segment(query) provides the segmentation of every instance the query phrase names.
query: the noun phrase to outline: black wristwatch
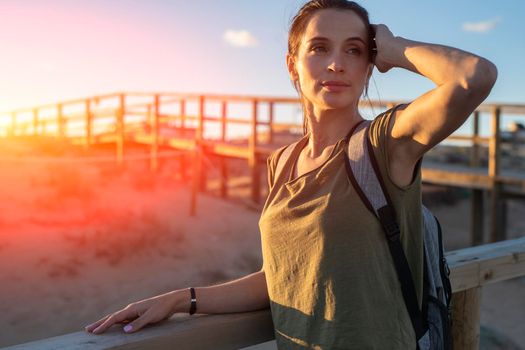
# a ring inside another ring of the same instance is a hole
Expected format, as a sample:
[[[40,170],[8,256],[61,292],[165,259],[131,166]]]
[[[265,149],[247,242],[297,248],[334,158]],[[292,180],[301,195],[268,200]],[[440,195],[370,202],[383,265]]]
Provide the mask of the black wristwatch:
[[[189,314],[192,315],[196,312],[196,298],[195,291],[193,287],[190,287],[191,299],[190,298],[191,303],[190,307]]]

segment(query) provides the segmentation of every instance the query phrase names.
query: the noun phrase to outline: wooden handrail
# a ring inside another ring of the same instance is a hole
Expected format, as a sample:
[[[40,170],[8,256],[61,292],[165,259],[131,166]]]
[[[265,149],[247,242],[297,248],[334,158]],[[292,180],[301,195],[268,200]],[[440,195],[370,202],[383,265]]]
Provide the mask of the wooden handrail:
[[[149,326],[134,334],[124,334],[120,326],[114,326],[101,335],[94,335],[82,331],[8,347],[3,350],[87,349],[181,349],[237,349],[266,342],[275,339],[270,309],[251,312],[215,315],[198,315],[176,314],[168,320],[156,325]],[[453,332],[455,349],[479,349],[479,291],[485,285],[498,282],[525,275],[525,237],[518,239],[505,241],[453,251],[446,254],[451,271],[450,277],[454,294],[452,302],[454,323]]]
[[[279,136],[280,131],[293,135],[302,131],[302,125],[294,123],[284,123],[275,119],[277,105],[300,106],[299,98],[263,96],[178,93],[154,93],[133,92],[108,94],[16,111],[0,116],[13,122],[10,126],[3,126],[8,130],[1,130],[6,136],[47,135],[63,138],[71,136],[71,142],[83,144],[88,148],[91,144],[106,143],[115,143],[116,162],[121,165],[125,158],[125,149],[130,142],[151,146],[151,169],[156,170],[158,150],[162,147],[181,149],[193,153],[193,172],[199,179],[197,185],[192,186],[192,203],[190,213],[196,214],[196,192],[206,190],[207,167],[202,165],[202,157],[208,155],[220,158],[221,196],[227,197],[227,179],[228,175],[226,157],[235,157],[247,160],[251,178],[251,195],[253,202],[260,202],[260,179],[261,165],[272,151],[283,145],[278,142],[289,142],[289,138]],[[525,105],[489,103],[480,105],[473,113],[474,129],[472,135],[451,135],[446,140],[469,142],[473,145],[469,163],[470,169],[444,169],[443,164],[423,169],[423,181],[440,185],[465,187],[472,191],[471,244],[480,244],[483,240],[483,191],[490,191],[491,213],[490,241],[505,240],[505,202],[509,197],[525,196],[525,178],[523,174],[502,172],[501,154],[505,153],[505,140],[500,133],[502,115],[515,114],[525,115]],[[243,135],[244,140],[235,140],[225,137],[228,124],[249,126],[249,135]],[[251,116],[243,117],[229,115],[228,106],[239,103],[251,108]],[[479,131],[481,112],[489,114],[492,134],[488,137],[481,137]],[[360,107],[391,107],[405,101],[360,101]],[[221,111],[218,116],[206,115],[207,102],[219,103]],[[215,131],[220,131],[219,139],[208,139],[209,123],[221,124]],[[257,109],[264,110],[268,108],[268,121],[262,119]],[[198,111],[188,112],[188,103],[196,104]],[[151,112],[154,107],[157,124],[152,123]],[[485,159],[485,147],[488,143],[488,168]],[[108,119],[113,121],[114,127],[109,127]],[[56,113],[50,115],[48,109]],[[181,165],[186,161],[181,159]]]

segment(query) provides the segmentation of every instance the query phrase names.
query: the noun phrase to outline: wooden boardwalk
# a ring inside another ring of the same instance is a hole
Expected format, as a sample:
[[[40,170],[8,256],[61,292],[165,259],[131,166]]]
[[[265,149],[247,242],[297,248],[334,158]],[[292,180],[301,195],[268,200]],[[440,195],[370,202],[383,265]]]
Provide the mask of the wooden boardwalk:
[[[197,207],[197,192],[206,190],[207,180],[205,158],[212,157],[219,159],[220,179],[220,195],[228,197],[228,158],[243,159],[247,161],[251,183],[251,198],[254,203],[261,203],[261,188],[267,185],[260,180],[265,169],[267,157],[278,147],[291,143],[302,135],[302,125],[282,121],[283,107],[287,107],[289,113],[300,106],[298,99],[277,97],[161,93],[118,93],[81,99],[9,112],[0,117],[11,119],[6,136],[44,135],[70,140],[87,148],[100,144],[115,144],[115,163],[122,164],[126,158],[125,149],[129,144],[141,144],[150,148],[150,167],[153,172],[159,167],[159,150],[167,148],[180,151],[180,159],[183,176],[187,176],[186,170],[191,170],[193,194],[190,213],[195,214]],[[502,115],[525,115],[525,105],[492,104],[480,106],[473,114],[473,133],[469,136],[452,136],[447,139],[466,142],[472,144],[470,166],[423,161],[423,182],[433,184],[467,188],[472,191],[472,245],[481,244],[483,235],[483,192],[490,192],[491,210],[491,241],[505,240],[506,201],[511,198],[525,198],[525,171],[501,170],[501,152],[502,144],[500,127]],[[384,110],[404,101],[362,102],[360,107]],[[233,139],[227,135],[230,125],[249,129],[244,137]],[[480,119],[490,117],[491,137],[480,137]],[[482,146],[488,146],[488,166],[481,167]],[[235,115],[233,107],[244,108],[244,116]],[[217,133],[213,139],[204,136],[211,128]]]
[[[270,308],[252,311],[223,314],[198,314],[177,313],[167,320],[145,328],[136,333],[124,334],[120,326],[113,325],[104,335],[95,335],[81,331],[2,348],[4,350],[39,350],[72,349],[92,350],[99,349],[149,349],[154,350],[173,349],[176,343],[176,349],[253,349],[265,349],[259,346],[275,339],[275,332]],[[480,348],[480,310],[482,290],[485,286],[525,275],[525,237],[518,239],[495,243],[448,252],[446,256],[451,271],[450,278],[453,294],[451,302],[453,349],[474,350]],[[271,349],[277,349],[273,340]],[[516,298],[523,297],[517,294]]]

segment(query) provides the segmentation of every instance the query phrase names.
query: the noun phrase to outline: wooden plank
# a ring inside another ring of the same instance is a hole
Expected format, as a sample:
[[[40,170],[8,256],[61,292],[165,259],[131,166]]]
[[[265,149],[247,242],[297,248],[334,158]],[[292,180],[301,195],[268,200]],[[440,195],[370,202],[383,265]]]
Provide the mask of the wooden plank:
[[[221,156],[233,157],[236,158],[249,159],[250,155],[250,151],[247,147],[243,146],[239,146],[228,144],[219,143],[211,141],[204,141],[203,145],[207,153],[215,154]]]
[[[274,339],[274,331],[270,309],[250,312],[212,315],[192,315],[177,313],[168,320],[157,324],[148,326],[139,332],[126,335],[121,329],[121,325],[112,327],[103,335],[94,335],[82,331],[5,348],[10,350],[47,349],[159,349],[172,349],[175,343],[177,349],[236,349],[262,343]],[[453,291],[454,341],[461,341],[460,349],[476,348],[476,341],[478,337],[480,288],[484,285],[520,276],[525,276],[525,237],[522,238],[449,252],[446,256],[450,266]],[[461,277],[467,282],[457,280]]]
[[[196,144],[195,140],[191,139],[176,139],[163,137],[159,137],[159,141],[162,145],[166,145],[176,149],[192,151],[196,149]]]
[[[525,237],[517,239],[508,240],[464,249],[447,253],[446,257],[451,270],[450,278],[454,293],[460,291],[482,286],[488,284],[521,276],[525,276]]]
[[[47,350],[77,350],[116,349],[120,350],[145,349],[155,350],[160,349],[179,349],[183,350],[204,349],[213,349],[222,350],[237,349],[251,345],[268,341],[274,339],[274,333],[270,310],[266,309],[252,312],[215,315],[200,315],[176,314],[166,321],[157,324],[153,326],[149,325],[139,332],[128,334],[124,333],[121,325],[115,325],[99,336],[82,331],[46,339],[3,348],[5,350],[26,350],[30,349]]]
[[[490,189],[492,185],[490,178],[486,175],[482,175],[474,173],[456,172],[448,170],[441,170],[422,166],[422,181],[430,183],[443,185],[476,189]]]

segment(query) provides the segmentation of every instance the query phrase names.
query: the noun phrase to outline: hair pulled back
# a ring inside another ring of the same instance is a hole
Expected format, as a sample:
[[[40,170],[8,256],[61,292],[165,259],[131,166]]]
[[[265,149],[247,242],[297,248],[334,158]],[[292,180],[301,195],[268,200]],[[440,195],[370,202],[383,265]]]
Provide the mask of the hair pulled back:
[[[302,6],[298,12],[293,18],[290,26],[288,38],[288,54],[294,57],[297,57],[302,37],[310,19],[317,11],[325,9],[332,9],[353,11],[363,22],[367,28],[368,36],[368,58],[369,62],[373,63],[374,59],[373,43],[374,31],[370,23],[369,16],[367,10],[357,3],[353,1],[343,0],[310,0]],[[304,116],[303,127],[303,133],[306,134],[308,130],[307,118]],[[301,91],[294,81],[294,87],[301,96]],[[368,92],[368,87],[367,85],[365,93],[367,96]]]

